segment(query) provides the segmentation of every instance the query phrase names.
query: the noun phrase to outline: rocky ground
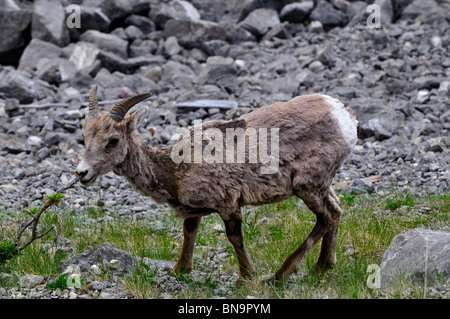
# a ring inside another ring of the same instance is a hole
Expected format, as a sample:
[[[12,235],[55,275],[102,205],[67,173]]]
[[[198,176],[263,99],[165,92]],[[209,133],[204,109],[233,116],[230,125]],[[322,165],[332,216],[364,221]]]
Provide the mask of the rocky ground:
[[[123,5],[121,1],[92,0],[68,1],[63,0],[33,1],[8,0],[0,8],[0,149],[0,205],[7,210],[18,210],[41,205],[45,197],[73,178],[74,167],[70,163],[83,157],[84,147],[81,132],[88,94],[94,85],[99,85],[99,101],[107,103],[136,93],[152,92],[155,97],[148,104],[152,111],[139,131],[145,142],[162,147],[170,145],[174,130],[191,125],[193,120],[228,120],[272,102],[288,100],[296,95],[321,92],[335,97],[359,112],[361,133],[358,144],[335,178],[336,188],[358,193],[388,191],[392,186],[405,187],[414,192],[447,192],[450,187],[449,151],[450,143],[450,66],[449,1],[376,0],[381,9],[381,29],[367,26],[367,3],[360,1],[270,1],[182,1],[132,0]],[[166,210],[134,192],[123,177],[110,173],[101,179],[97,187],[77,187],[67,192],[66,205],[80,213],[89,204],[100,199],[105,208],[121,207],[119,214],[158,214]],[[67,29],[65,8],[71,3],[81,4],[81,28]],[[185,103],[205,99],[223,101],[199,106],[198,101],[189,107]]]

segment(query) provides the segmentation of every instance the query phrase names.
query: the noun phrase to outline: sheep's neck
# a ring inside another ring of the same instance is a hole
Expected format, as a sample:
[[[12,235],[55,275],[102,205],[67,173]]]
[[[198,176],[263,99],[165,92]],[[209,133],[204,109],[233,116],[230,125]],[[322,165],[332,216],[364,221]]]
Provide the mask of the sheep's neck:
[[[176,187],[173,173],[175,170],[175,165],[171,159],[168,152],[142,143],[138,137],[132,135],[130,139],[128,153],[124,161],[117,168],[117,172],[121,175],[125,176],[133,188],[139,193],[144,196],[149,196],[157,202],[160,203],[176,199]]]

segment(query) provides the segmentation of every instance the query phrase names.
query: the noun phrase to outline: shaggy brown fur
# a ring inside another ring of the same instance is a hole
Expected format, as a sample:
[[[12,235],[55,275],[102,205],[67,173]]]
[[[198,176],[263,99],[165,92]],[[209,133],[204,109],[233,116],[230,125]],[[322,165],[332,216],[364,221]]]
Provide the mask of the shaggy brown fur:
[[[119,122],[113,121],[106,113],[87,117],[84,129],[86,152],[79,168],[79,174],[83,176],[82,182],[89,185],[98,176],[112,169],[126,177],[134,189],[144,196],[149,196],[159,203],[167,202],[173,209],[176,216],[184,218],[184,242],[181,255],[174,269],[175,272],[189,271],[192,267],[193,248],[201,216],[217,212],[224,221],[227,235],[236,250],[242,276],[247,277],[255,273],[255,269],[245,248],[241,223],[242,218],[240,208],[245,205],[260,205],[277,202],[295,195],[302,199],[317,217],[317,223],[305,242],[288,258],[274,276],[274,280],[286,280],[294,271],[316,243],[323,237],[321,252],[315,268],[325,269],[333,266],[336,261],[335,254],[338,223],[342,211],[338,200],[331,187],[332,179],[351,150],[337,120],[330,111],[329,101],[319,94],[297,97],[287,102],[262,107],[237,119],[226,122],[213,121],[202,124],[203,132],[209,128],[217,128],[223,133],[225,146],[225,132],[231,128],[279,128],[279,170],[273,174],[261,174],[261,163],[209,163],[175,163],[171,158],[171,148],[159,149],[142,143],[135,130],[139,116],[145,116],[141,109]],[[118,141],[116,146],[109,145],[112,138]],[[249,150],[245,150],[247,160]],[[191,127],[191,136],[195,130]]]

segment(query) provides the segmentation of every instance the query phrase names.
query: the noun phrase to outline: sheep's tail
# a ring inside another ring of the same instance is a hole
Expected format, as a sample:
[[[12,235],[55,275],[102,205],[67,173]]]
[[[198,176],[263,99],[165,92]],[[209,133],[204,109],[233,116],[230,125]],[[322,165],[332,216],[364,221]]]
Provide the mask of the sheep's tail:
[[[349,107],[347,107],[345,108],[350,115],[355,118],[358,123],[357,128],[357,135],[359,138],[360,134],[360,125],[359,116],[357,112],[353,109]]]

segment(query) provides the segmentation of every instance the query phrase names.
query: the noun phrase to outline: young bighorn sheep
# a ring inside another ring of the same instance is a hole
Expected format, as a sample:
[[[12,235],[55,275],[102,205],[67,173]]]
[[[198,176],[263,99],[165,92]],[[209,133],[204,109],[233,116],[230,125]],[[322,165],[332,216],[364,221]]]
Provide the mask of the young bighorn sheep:
[[[316,270],[326,270],[336,263],[336,248],[339,219],[342,212],[339,200],[331,187],[332,179],[356,143],[358,122],[355,112],[346,108],[339,100],[320,94],[315,94],[295,97],[289,101],[262,107],[228,122],[214,121],[203,123],[203,129],[212,128],[226,135],[227,129],[268,128],[277,128],[279,133],[279,167],[273,174],[262,174],[260,169],[266,164],[258,162],[230,163],[225,161],[221,163],[177,161],[172,160],[171,150],[184,140],[175,143],[172,147],[161,149],[142,143],[135,128],[147,117],[148,109],[145,105],[130,115],[126,113],[132,106],[148,98],[151,94],[141,94],[127,98],[113,106],[110,112],[100,112],[97,100],[97,86],[90,92],[89,109],[83,130],[86,150],[77,170],[84,185],[92,184],[97,177],[112,170],[125,177],[136,191],[145,196],[149,196],[158,203],[167,202],[178,217],[184,218],[184,240],[180,256],[173,270],[175,273],[191,271],[195,239],[202,216],[217,212],[224,221],[227,236],[236,251],[241,277],[245,278],[255,274],[256,270],[246,250],[243,237],[241,207],[245,205],[261,205],[280,201],[297,195],[317,217],[316,224],[307,238],[285,261],[281,267],[271,278],[277,281],[287,280],[318,241],[322,239],[321,251],[316,266]],[[196,127],[189,129],[192,135]],[[244,151],[248,159],[249,149]]]

